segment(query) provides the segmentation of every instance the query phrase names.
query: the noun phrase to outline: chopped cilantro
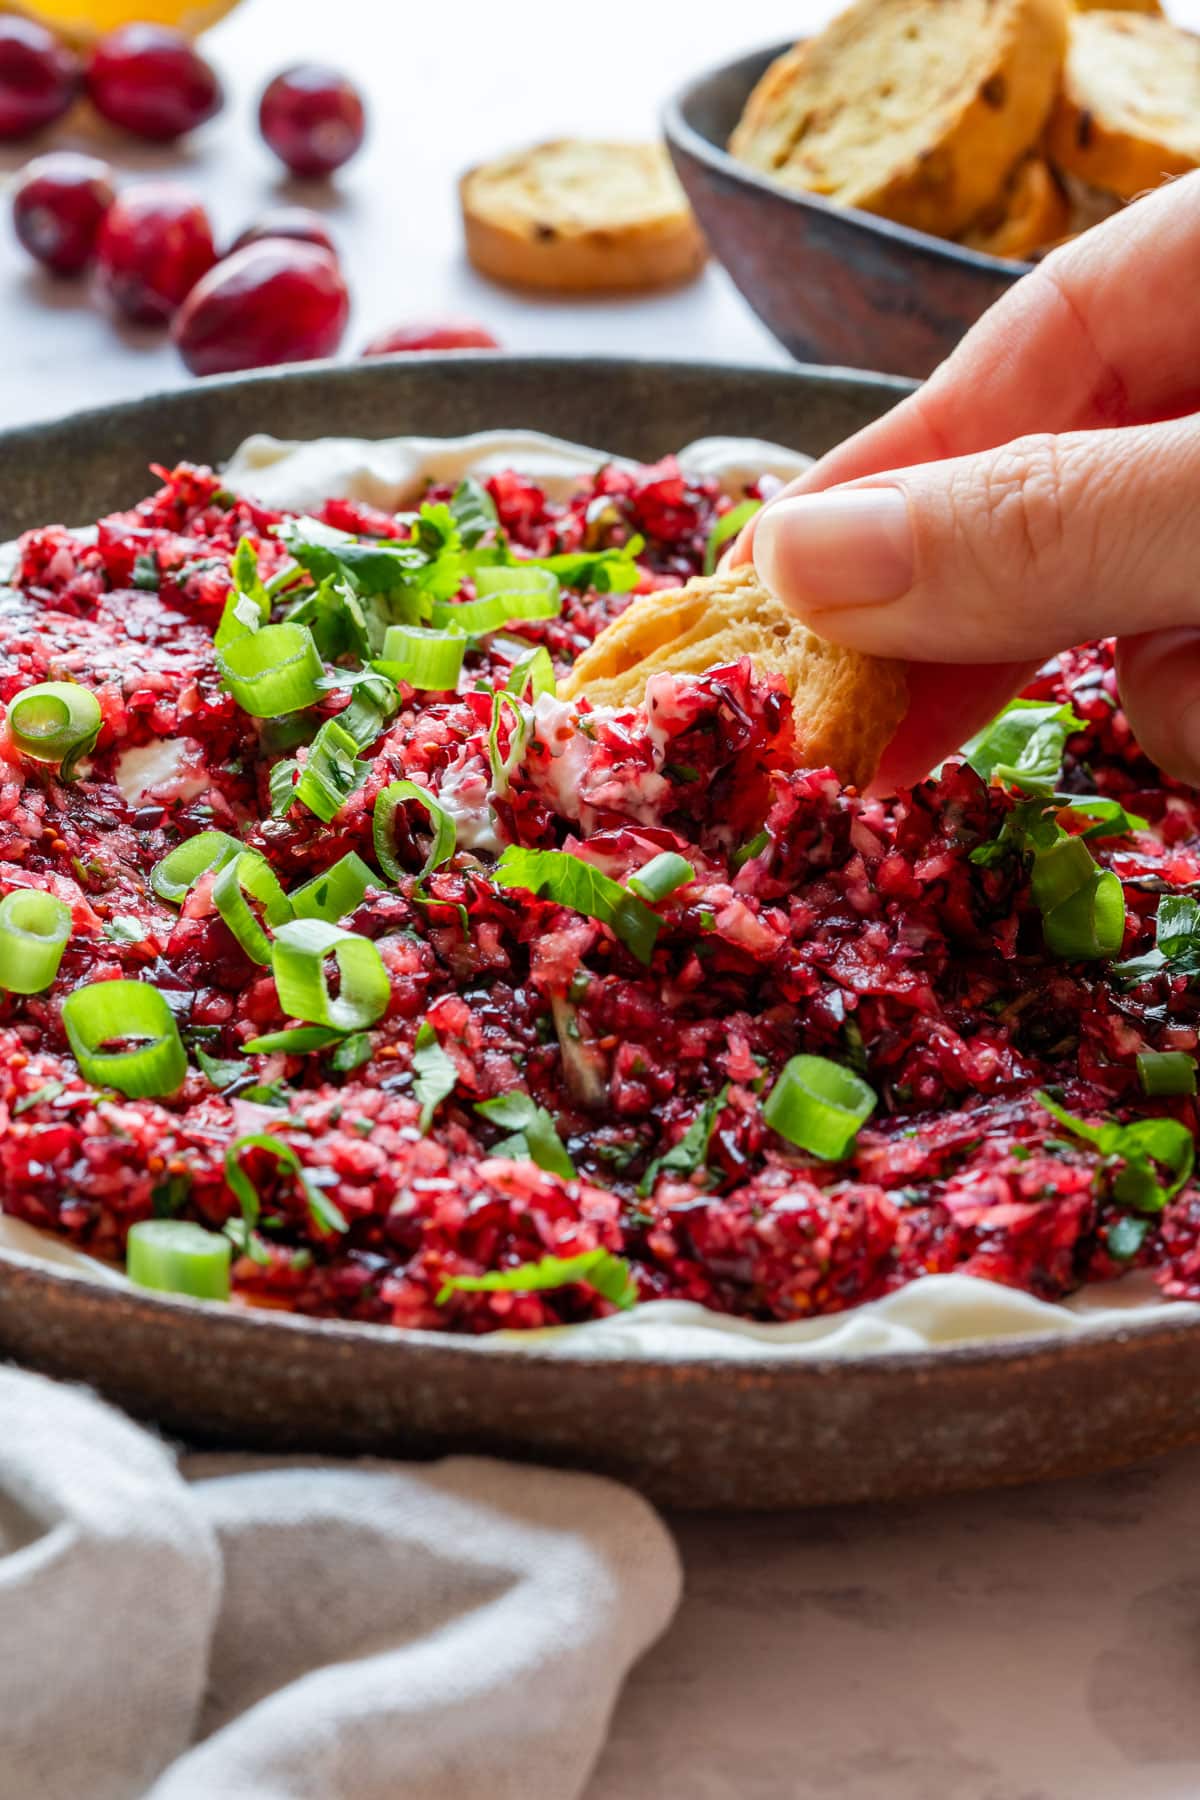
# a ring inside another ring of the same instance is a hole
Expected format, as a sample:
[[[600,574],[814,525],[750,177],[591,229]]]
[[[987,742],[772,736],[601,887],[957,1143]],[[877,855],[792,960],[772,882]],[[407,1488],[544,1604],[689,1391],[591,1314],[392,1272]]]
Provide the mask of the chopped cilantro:
[[[479,1276],[451,1276],[444,1281],[437,1297],[437,1305],[444,1305],[456,1292],[532,1292],[553,1290],[566,1286],[580,1284],[589,1286],[619,1309],[626,1310],[637,1303],[637,1290],[628,1262],[604,1248],[597,1248],[569,1258],[547,1255],[537,1261]]]
[[[530,1159],[540,1168],[568,1179],[575,1177],[576,1170],[558,1134],[552,1115],[524,1092],[514,1092],[476,1104],[475,1110],[492,1123],[507,1129],[512,1134],[494,1147],[493,1154]]]
[[[420,1130],[423,1135],[429,1131],[435,1111],[441,1102],[452,1094],[457,1084],[457,1067],[441,1046],[434,1029],[428,1020],[423,1020],[416,1034],[411,1066],[414,1078],[414,1096],[421,1105]]]

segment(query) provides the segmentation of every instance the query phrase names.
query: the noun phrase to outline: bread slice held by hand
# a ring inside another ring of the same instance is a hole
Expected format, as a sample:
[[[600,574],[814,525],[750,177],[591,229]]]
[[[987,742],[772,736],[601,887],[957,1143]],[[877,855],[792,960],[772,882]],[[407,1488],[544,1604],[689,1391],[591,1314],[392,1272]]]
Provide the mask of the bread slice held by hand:
[[[994,199],[1017,160],[1037,139],[1054,99],[1067,38],[1066,0],[856,0],[856,4],[770,66],[753,92],[729,144],[733,155],[782,182],[944,237],[959,234]]]
[[[1047,131],[1047,152],[1059,167],[1081,180],[1127,200],[1171,177],[1200,166],[1200,38],[1161,18],[1114,10],[1083,13],[1072,19],[1069,47],[1060,94]]]
[[[707,258],[706,244],[662,144],[624,143],[566,139],[546,143],[471,169],[459,184],[468,257],[481,272],[501,282],[561,292],[638,290],[673,284],[696,276]]]
[[[649,677],[664,670],[676,675],[700,674],[748,655],[759,675],[783,675],[792,698],[797,766],[833,767],[845,783],[865,787],[875,774],[881,754],[903,717],[908,696],[902,664],[834,646],[808,630],[761,584],[751,564],[695,578],[680,589],[641,596],[601,633],[559,685],[560,697],[570,700],[586,695],[593,704],[620,707],[641,704]]]

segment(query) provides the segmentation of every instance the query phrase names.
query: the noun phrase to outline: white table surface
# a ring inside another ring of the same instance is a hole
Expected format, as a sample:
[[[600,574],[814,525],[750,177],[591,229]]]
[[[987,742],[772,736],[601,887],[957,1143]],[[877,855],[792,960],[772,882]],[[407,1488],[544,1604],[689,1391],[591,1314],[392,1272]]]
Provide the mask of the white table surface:
[[[673,1629],[630,1678],[586,1800],[1197,1800],[1200,1781],[1200,1451],[1145,1470],[1047,1489],[932,1504],[755,1519],[675,1521],[688,1575],[686,1597]],[[254,96],[276,68],[310,54],[337,62],[358,78],[372,103],[371,144],[320,203],[341,243],[355,302],[346,355],[387,324],[446,312],[479,317],[513,350],[591,349],[781,362],[785,358],[716,268],[684,292],[624,303],[532,303],[487,285],[464,263],[452,182],[464,165],[512,144],[560,133],[635,135],[652,131],[660,98],[699,66],[809,27],[831,9],[821,0],[760,0],[751,15],[723,0],[607,0],[603,6],[565,6],[561,0],[459,0],[439,8],[410,0],[249,0],[207,39],[230,90],[230,107],[178,155],[105,146],[121,170],[171,172],[203,193],[224,237],[279,198],[312,198],[282,184],[254,129]],[[154,334],[116,332],[77,287],[49,284],[8,240],[0,245],[0,400],[9,424],[187,381],[170,347]],[[1200,0],[1177,9],[1200,21]]]

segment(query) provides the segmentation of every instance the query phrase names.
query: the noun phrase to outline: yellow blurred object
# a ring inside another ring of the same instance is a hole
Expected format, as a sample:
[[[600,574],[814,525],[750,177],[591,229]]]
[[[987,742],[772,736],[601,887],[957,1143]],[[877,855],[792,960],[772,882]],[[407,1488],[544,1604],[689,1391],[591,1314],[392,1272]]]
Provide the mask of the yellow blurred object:
[[[239,0],[25,0],[15,8],[77,40],[92,39],[127,23],[141,22],[172,26],[194,36],[233,10]]]

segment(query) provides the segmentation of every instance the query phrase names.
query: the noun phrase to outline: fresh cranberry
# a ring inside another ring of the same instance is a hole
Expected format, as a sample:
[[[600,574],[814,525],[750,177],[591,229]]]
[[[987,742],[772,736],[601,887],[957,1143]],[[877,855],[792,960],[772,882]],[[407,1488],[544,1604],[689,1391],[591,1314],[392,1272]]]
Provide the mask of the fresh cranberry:
[[[6,14],[0,17],[0,140],[10,141],[27,137],[59,118],[70,107],[80,88],[80,69],[76,56],[45,27],[33,21]]]
[[[213,69],[183,33],[161,25],[132,22],[103,37],[91,54],[87,72],[87,92],[98,111],[110,122],[145,139],[158,142],[170,141],[203,124],[220,110],[223,99],[221,85]]]
[[[231,246],[231,253],[266,239],[284,239],[308,242],[324,250],[336,260],[338,255],[336,244],[319,214],[304,207],[279,207],[268,211],[244,230]]]
[[[270,238],[238,250],[212,270],[196,287],[174,322],[173,337],[189,369],[198,376],[331,356],[342,339],[349,315],[349,295],[336,261],[326,252],[308,243]]]
[[[205,209],[187,190],[164,183],[154,183],[132,189],[113,202],[102,224],[96,248],[96,277],[100,294],[117,313],[137,323],[160,324],[168,322],[196,284],[216,260],[212,231]]]
[[[307,178],[325,177],[348,161],[358,151],[365,133],[365,115],[362,99],[347,78],[323,65],[305,64],[283,72],[272,80],[262,95],[259,113],[260,129],[268,145],[295,175]]]
[[[456,349],[500,349],[498,341],[486,328],[468,321],[448,321],[441,323],[424,321],[398,326],[382,333],[371,340],[362,353],[364,357],[414,351],[436,351]]]
[[[95,158],[71,152],[55,152],[33,160],[18,175],[13,193],[13,219],[17,238],[32,257],[56,273],[69,275],[81,271],[92,256],[100,226],[115,197],[109,165]]]

